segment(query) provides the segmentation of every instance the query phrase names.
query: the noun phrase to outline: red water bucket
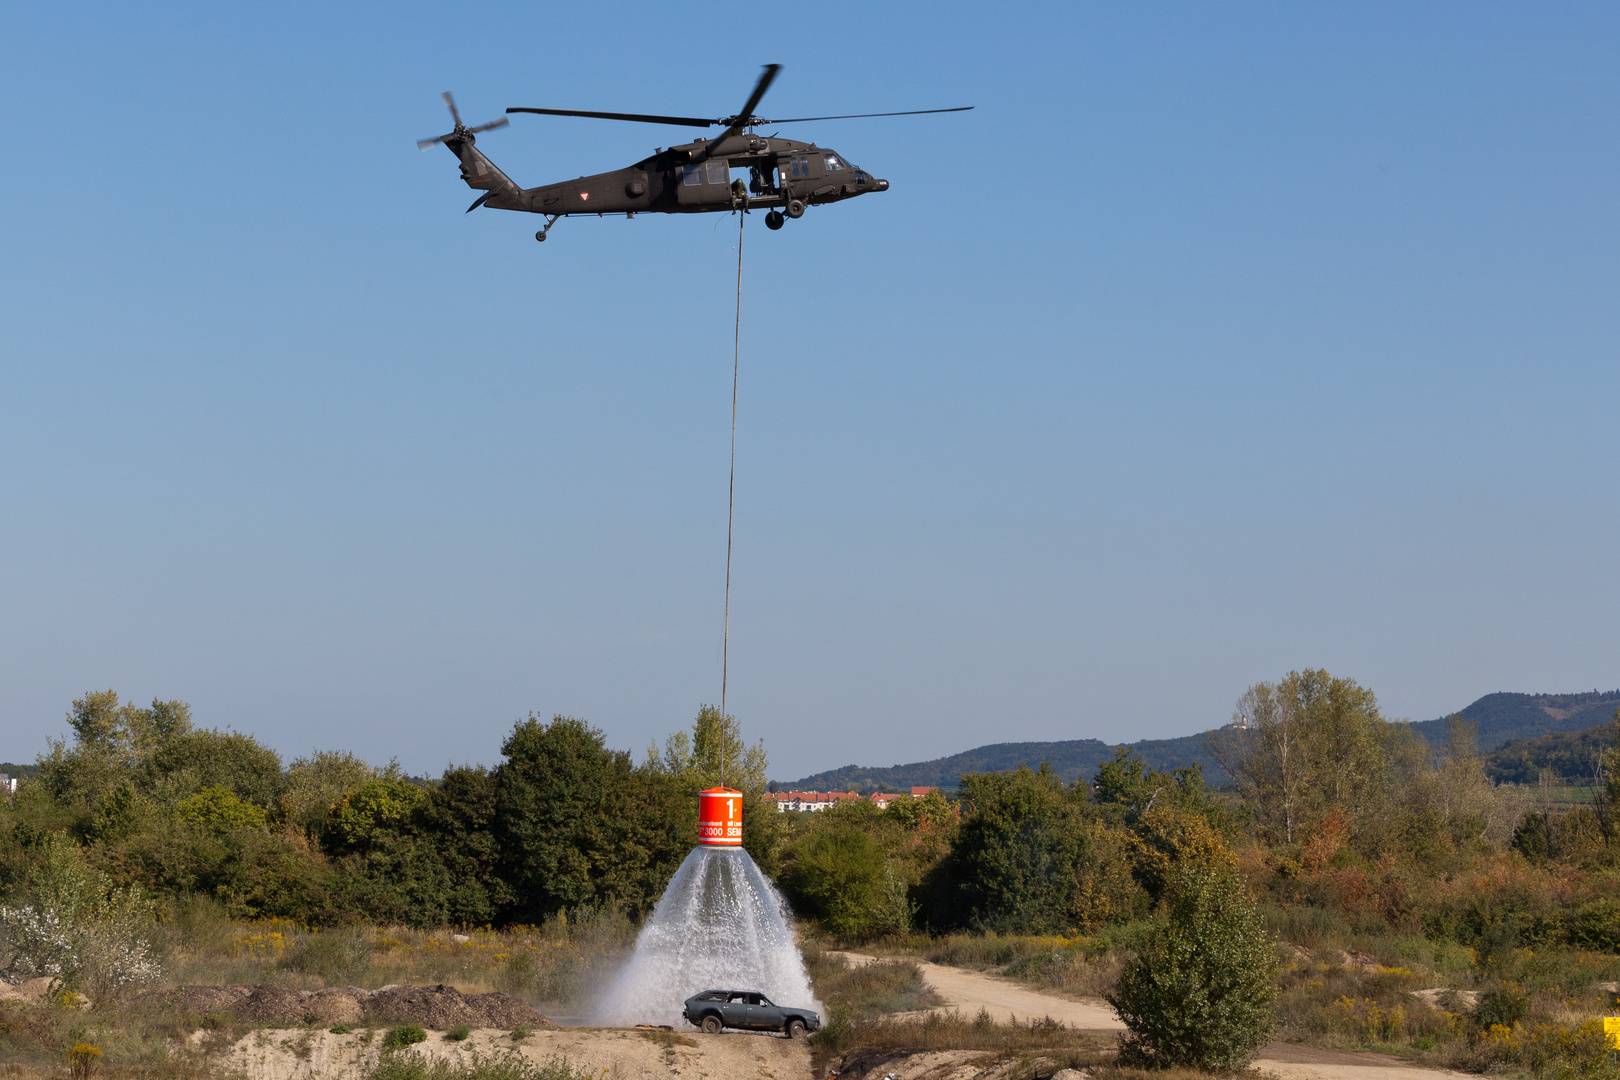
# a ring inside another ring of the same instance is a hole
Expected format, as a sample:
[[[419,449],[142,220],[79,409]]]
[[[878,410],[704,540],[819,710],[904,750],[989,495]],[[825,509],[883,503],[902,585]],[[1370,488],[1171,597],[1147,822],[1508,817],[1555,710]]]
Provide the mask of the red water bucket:
[[[700,792],[699,821],[699,844],[704,845],[729,846],[742,846],[742,792],[723,787],[716,787]]]

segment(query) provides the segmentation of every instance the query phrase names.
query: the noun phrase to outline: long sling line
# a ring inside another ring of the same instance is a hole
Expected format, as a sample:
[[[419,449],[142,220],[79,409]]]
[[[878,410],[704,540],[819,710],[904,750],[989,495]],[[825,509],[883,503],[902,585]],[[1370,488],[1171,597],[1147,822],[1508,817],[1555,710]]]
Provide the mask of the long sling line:
[[[743,228],[747,214],[739,213],[738,263],[736,281],[736,316],[734,330],[734,359],[730,465],[730,478],[728,488],[728,517],[723,630],[722,687],[720,714],[723,732],[727,714],[726,709],[729,651],[729,599],[732,553],[732,538],[734,511],[737,405],[738,399],[738,380],[740,360],[740,325],[743,247]],[[723,788],[726,754],[724,733],[720,753],[720,784]]]

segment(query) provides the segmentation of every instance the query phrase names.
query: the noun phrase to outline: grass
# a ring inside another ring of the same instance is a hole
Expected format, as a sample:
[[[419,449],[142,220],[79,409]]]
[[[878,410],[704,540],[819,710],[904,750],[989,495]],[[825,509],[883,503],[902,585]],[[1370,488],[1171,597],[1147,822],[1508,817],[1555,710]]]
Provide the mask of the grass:
[[[228,919],[211,901],[196,897],[156,929],[165,985],[271,984],[303,989],[350,985],[373,988],[392,983],[449,984],[470,993],[501,990],[546,1010],[573,1009],[590,999],[633,948],[636,927],[616,910],[588,911],[554,919],[539,927],[457,928],[423,931],[392,927],[356,927],[318,931],[283,920],[245,921]],[[104,1052],[95,1064],[96,1076],[205,1076],[217,1054],[232,1045],[248,1027],[227,1016],[180,1015],[130,1003],[101,1002],[91,1011],[20,1002],[0,1002],[0,1070],[16,1067],[22,1075],[59,1075],[74,1043],[95,1045]]]
[[[384,1054],[366,1074],[366,1080],[588,1080],[585,1074],[559,1057],[540,1063],[532,1062],[516,1051],[508,1050],[492,1054],[469,1053],[465,1059],[455,1061],[437,1060],[429,1061],[414,1054]]]
[[[1083,1068],[1112,1056],[1107,1042],[1047,1019],[1023,1023],[998,1024],[985,1012],[971,1019],[929,1011],[945,1002],[924,983],[917,963],[906,959],[882,960],[858,967],[808,941],[803,949],[816,993],[828,1006],[829,1014],[811,1042],[816,1075],[825,1075],[834,1059],[847,1063],[864,1056],[944,1050],[978,1051],[1017,1063],[1007,1075],[1048,1075],[1063,1067]]]
[[[636,928],[624,914],[612,908],[560,916],[538,927],[444,929],[425,931],[399,927],[356,927],[317,931],[286,920],[239,921],[229,919],[207,898],[193,898],[160,930],[159,941],[167,982],[177,985],[263,983],[306,989],[350,985],[372,988],[398,983],[454,985],[465,992],[503,991],[546,1009],[570,1010],[593,997],[633,948]]]
[[[903,960],[883,961],[865,965],[852,965],[842,958],[806,942],[804,954],[816,994],[828,1006],[831,1013],[857,1019],[929,1009],[944,1004],[943,999],[923,982],[920,971],[915,963]]]

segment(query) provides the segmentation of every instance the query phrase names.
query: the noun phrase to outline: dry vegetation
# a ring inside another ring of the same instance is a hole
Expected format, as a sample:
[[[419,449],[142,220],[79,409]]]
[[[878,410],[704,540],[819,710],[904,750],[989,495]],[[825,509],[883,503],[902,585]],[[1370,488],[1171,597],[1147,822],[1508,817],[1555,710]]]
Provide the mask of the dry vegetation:
[[[559,916],[538,927],[424,931],[398,927],[305,928],[286,920],[232,921],[208,900],[194,899],[158,928],[156,943],[169,985],[273,984],[302,989],[354,985],[372,989],[393,983],[450,984],[469,992],[504,991],[546,1010],[566,1012],[583,1006],[634,945],[635,927],[616,909]],[[246,1028],[227,1016],[178,1016],[151,1008],[103,1000],[90,1009],[68,1007],[60,1002],[0,1002],[0,1059],[16,1076],[51,1075],[72,1061],[75,1046],[97,1049],[100,1054],[80,1053],[82,1066],[103,1077],[210,1076],[210,1060],[242,1034]],[[483,1062],[477,1077],[563,1078],[567,1072],[519,1072],[516,1060]],[[408,1064],[394,1063],[386,1080],[415,1076]]]
[[[431,931],[400,927],[307,928],[286,920],[241,921],[226,918],[214,904],[198,899],[183,907],[177,918],[163,926],[160,940],[168,984],[268,983],[304,989],[349,985],[372,988],[395,983],[451,984],[467,992],[503,991],[542,1008],[567,1012],[586,1002],[632,949],[637,928],[617,909],[559,914],[539,927],[442,929]]]
[[[983,1051],[1003,1060],[1026,1063],[1030,1077],[1068,1067],[1081,1068],[1111,1058],[1112,1046],[1094,1036],[1084,1035],[1050,1019],[1025,1023],[997,1024],[984,1011],[972,1019],[929,1011],[944,1002],[923,982],[917,963],[902,958],[852,966],[843,957],[828,953],[815,941],[806,941],[805,954],[818,995],[828,1004],[830,1014],[814,1041],[816,1073],[823,1076],[834,1062],[847,1064],[888,1055],[952,1050]]]

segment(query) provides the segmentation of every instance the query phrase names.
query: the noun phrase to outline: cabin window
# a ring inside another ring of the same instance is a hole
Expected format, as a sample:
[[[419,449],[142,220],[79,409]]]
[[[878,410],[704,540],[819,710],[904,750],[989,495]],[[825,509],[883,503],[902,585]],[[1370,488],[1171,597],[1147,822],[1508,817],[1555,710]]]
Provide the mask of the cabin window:
[[[707,179],[709,184],[727,184],[729,179],[729,169],[726,161],[708,161],[707,166]]]
[[[695,186],[703,183],[703,173],[701,165],[688,165],[683,167],[683,177],[682,182],[684,186]]]
[[[790,179],[796,179],[809,178],[809,157],[802,155],[791,157],[790,164]]]
[[[833,171],[846,168],[846,166],[839,158],[836,154],[828,153],[824,157],[824,162],[826,170]]]

